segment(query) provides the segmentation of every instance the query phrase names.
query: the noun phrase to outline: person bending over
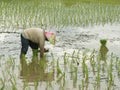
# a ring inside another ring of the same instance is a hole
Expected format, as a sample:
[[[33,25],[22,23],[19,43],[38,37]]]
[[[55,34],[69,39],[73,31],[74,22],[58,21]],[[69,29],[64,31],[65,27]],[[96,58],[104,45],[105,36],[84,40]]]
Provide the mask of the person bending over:
[[[25,56],[28,50],[29,45],[32,49],[33,55],[33,56],[37,56],[38,50],[40,47],[40,58],[43,58],[45,50],[46,51],[47,51],[44,47],[45,43],[45,39],[46,41],[50,41],[50,43],[52,39],[54,41],[52,41],[55,45],[55,36],[53,32],[51,35],[51,32],[45,32],[43,29],[39,28],[30,28],[28,29],[23,30],[23,32],[21,34],[21,47],[22,45],[21,49],[20,58],[21,60],[25,59]]]

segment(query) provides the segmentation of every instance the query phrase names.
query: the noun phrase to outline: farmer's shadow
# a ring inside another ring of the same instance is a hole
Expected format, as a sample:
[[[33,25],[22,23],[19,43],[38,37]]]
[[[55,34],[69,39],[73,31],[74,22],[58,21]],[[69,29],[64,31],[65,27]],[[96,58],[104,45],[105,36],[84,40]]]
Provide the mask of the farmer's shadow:
[[[45,81],[49,81],[50,82],[54,80],[54,71],[52,72],[45,72],[46,66],[48,69],[46,60],[41,60],[38,62],[34,62],[34,60],[31,60],[33,61],[29,63],[25,63],[27,62],[25,61],[21,63],[21,68],[20,75],[24,82],[34,82],[38,81],[36,82]]]
[[[106,46],[107,41],[105,40],[100,40],[101,45],[100,48],[100,60],[105,61],[106,63],[107,55],[108,51],[109,51],[107,47]]]

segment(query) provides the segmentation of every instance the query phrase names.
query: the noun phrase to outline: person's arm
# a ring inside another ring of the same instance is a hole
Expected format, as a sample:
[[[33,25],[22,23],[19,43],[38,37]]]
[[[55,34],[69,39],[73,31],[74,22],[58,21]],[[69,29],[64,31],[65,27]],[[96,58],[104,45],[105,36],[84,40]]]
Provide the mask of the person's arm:
[[[44,35],[46,41],[49,41],[47,37]]]

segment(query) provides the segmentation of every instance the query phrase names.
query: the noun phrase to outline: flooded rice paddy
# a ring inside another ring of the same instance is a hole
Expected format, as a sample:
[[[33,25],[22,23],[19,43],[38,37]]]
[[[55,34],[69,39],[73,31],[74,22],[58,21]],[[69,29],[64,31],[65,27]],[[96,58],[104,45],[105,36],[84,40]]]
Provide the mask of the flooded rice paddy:
[[[109,54],[110,53],[114,52],[113,53],[118,56],[120,55],[119,49],[120,47],[120,36],[119,38],[120,31],[119,33],[120,25],[118,24],[114,25],[109,25],[109,24],[102,26],[87,27],[83,28],[79,27],[71,27],[61,28],[60,30],[56,30],[55,28],[47,30],[50,31],[54,31],[56,34],[56,45],[54,46],[48,43],[47,41],[45,47],[50,49],[51,52],[59,56],[61,56],[61,55],[63,51],[67,51],[70,52],[75,50],[73,49],[83,49],[87,48],[91,50],[96,49],[98,52],[99,50],[101,45],[100,42],[101,39],[106,39],[107,41],[107,46],[109,50]],[[0,46],[1,52],[0,50],[1,55],[5,55],[7,56],[11,55],[14,56],[15,59],[18,59],[18,56],[20,52],[21,45],[20,38],[20,34],[22,30],[21,28],[18,32],[14,33],[0,33],[0,40],[1,48]]]
[[[120,1],[116,0],[28,0],[1,0],[0,3],[0,90],[119,90],[120,88],[120,38]],[[45,48],[49,48],[49,52],[45,54],[44,61],[40,60],[37,62],[35,62],[36,58],[32,59],[32,53],[30,47],[26,57],[26,62],[20,63],[19,57],[20,53],[21,46],[20,39],[20,34],[24,28],[28,28],[29,27],[40,27],[46,29],[46,31],[51,31],[56,33],[56,45],[54,46],[47,42],[46,41]],[[107,41],[106,45],[102,45],[100,42],[101,38],[103,44]]]
[[[47,42],[46,43],[45,47],[50,49],[48,53],[46,53],[46,62],[33,63],[31,60],[32,56],[32,53],[30,47],[26,56],[27,58],[27,65],[23,68],[21,68],[19,57],[21,45],[20,40],[20,33],[22,30],[18,30],[18,33],[0,33],[0,54],[1,52],[0,61],[0,73],[1,71],[0,85],[1,89],[3,88],[6,90],[9,88],[9,90],[18,90],[21,88],[24,90],[78,90],[119,90],[119,86],[120,82],[119,76],[120,72],[119,59],[120,51],[119,53],[120,45],[120,31],[119,33],[120,26],[119,24],[115,24],[111,25],[107,24],[103,26],[102,25],[91,27],[82,28],[80,27],[72,27],[60,28],[62,29],[56,31],[56,29],[54,28],[48,30],[56,32],[56,45],[54,46]],[[107,47],[109,51],[108,51],[106,55],[107,59],[106,62],[102,61],[99,60],[100,56],[99,54],[101,45],[100,42],[101,39],[106,39],[107,41],[106,47]]]

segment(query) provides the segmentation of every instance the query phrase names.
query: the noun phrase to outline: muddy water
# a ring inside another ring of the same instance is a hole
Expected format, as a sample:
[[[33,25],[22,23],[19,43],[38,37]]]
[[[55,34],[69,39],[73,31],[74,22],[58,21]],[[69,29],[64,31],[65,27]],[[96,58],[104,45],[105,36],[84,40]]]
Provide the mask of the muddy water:
[[[120,55],[120,30],[120,24],[112,25],[107,24],[107,25],[102,26],[87,27],[83,28],[79,27],[69,27],[58,29],[60,30],[53,28],[55,29],[51,29],[48,31],[55,31],[56,33],[56,44],[57,45],[53,46],[46,42],[46,48],[49,48],[52,53],[56,53],[58,56],[62,54],[60,53],[64,51],[70,52],[74,49],[83,49],[87,48],[92,50],[93,49],[99,50],[100,46],[100,44],[99,40],[102,39],[107,39],[107,46],[109,50],[109,52],[112,52],[117,55]],[[20,29],[19,33],[0,33],[0,54],[5,56],[6,57],[10,55],[14,56],[13,57],[18,59],[20,51],[21,46],[20,45],[20,34],[18,34],[22,31]]]
[[[102,39],[107,39],[107,45],[106,45],[109,50],[109,53],[113,52],[115,55],[119,56],[120,54],[120,30],[120,25],[118,24],[111,25],[107,24],[107,25],[102,26],[87,27],[83,28],[79,27],[68,27],[59,29],[59,30],[54,28],[50,28],[49,31],[53,31],[56,32],[56,45],[54,46],[47,42],[46,43],[45,47],[48,48],[49,48],[50,52],[45,54],[49,58],[52,52],[56,58],[59,57],[64,56],[62,55],[66,52],[72,54],[74,50],[78,49],[82,49],[83,50],[87,48],[91,50],[95,49],[99,51],[101,45],[100,44],[99,40]],[[19,61],[20,47],[21,49],[20,42],[20,34],[21,30],[17,32],[19,33],[1,33],[0,36],[0,53],[1,57],[0,64],[1,67],[3,62],[4,63],[10,55],[11,56],[15,59],[17,65],[19,65]],[[30,60],[32,56],[30,47],[29,50],[26,56],[28,59],[29,60]],[[69,79],[68,85],[70,86],[73,81],[72,81]],[[73,90],[73,86],[68,89],[72,88],[71,90]],[[44,87],[39,87],[42,88],[44,89]],[[56,87],[55,87],[56,89],[58,88]],[[54,81],[53,83],[55,83]]]
[[[69,27],[57,32],[57,43],[55,47],[56,48],[53,48],[55,52],[57,49],[57,48],[61,49],[61,51],[67,50],[69,53],[69,49],[71,51],[73,49],[83,49],[87,48],[92,50],[95,49],[99,51],[100,47],[100,39],[106,39],[107,41],[107,45],[106,45],[109,50],[110,54],[112,52],[117,55],[119,56],[120,54],[120,33],[119,29],[120,31],[120,26],[119,24],[115,25],[110,25],[109,24],[102,26],[103,25],[99,26],[98,26],[83,28],[79,27],[75,28]],[[59,52],[58,50],[57,53]]]

